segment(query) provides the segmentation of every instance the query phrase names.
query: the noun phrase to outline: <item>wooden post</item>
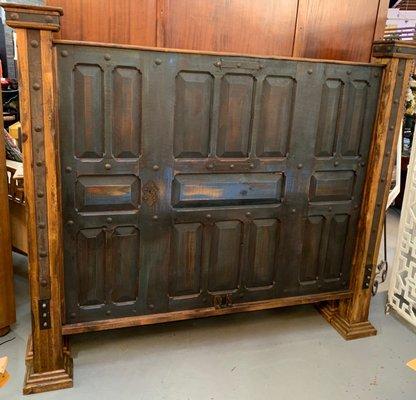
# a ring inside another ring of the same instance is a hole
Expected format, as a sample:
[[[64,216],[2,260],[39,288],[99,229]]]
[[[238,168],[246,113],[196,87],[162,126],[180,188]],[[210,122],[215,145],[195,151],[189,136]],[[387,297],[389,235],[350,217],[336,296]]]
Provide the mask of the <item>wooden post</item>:
[[[350,287],[353,291],[352,299],[338,301],[339,305],[329,304],[320,305],[320,312],[346,340],[375,335],[377,331],[368,320],[372,286],[375,276],[383,227],[384,215],[388,197],[396,153],[397,142],[404,113],[405,94],[408,87],[409,77],[413,70],[413,64],[416,57],[416,42],[387,42],[381,41],[373,43],[373,59],[386,65],[383,78],[368,165],[362,205],[353,259]]]
[[[63,344],[61,319],[62,303],[62,264],[61,215],[58,148],[56,133],[57,117],[56,113],[54,80],[55,70],[52,42],[52,32],[59,30],[62,9],[53,7],[38,7],[5,3],[1,5],[6,10],[6,23],[16,30],[17,37],[21,117],[23,138],[24,184],[27,212],[29,247],[29,274],[32,316],[32,338],[29,342],[28,348],[26,377],[23,391],[25,394],[42,392],[72,386],[72,360],[67,349]]]
[[[13,281],[12,249],[8,193],[7,175],[5,151],[5,145],[3,133],[3,115],[1,112],[0,121],[0,239],[0,328],[0,337],[8,333],[10,329],[10,325],[15,322],[15,301]],[[2,96],[0,91],[0,109],[2,112]]]

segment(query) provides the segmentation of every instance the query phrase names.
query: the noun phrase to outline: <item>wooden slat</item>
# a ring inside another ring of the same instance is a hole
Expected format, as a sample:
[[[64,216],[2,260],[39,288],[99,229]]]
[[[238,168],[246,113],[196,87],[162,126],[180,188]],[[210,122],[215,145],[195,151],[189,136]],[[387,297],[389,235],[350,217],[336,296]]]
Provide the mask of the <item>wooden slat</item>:
[[[210,316],[230,314],[240,312],[245,312],[305,304],[310,304],[325,301],[344,299],[352,297],[352,291],[341,291],[338,292],[292,297],[239,304],[236,304],[231,307],[216,309],[218,308],[210,307],[201,309],[180,311],[174,312],[112,319],[111,320],[97,321],[64,325],[62,329],[63,335],[69,335],[92,331],[98,331],[135,326],[139,326],[198,318],[210,317]]]
[[[299,0],[299,8],[294,47],[293,56],[301,57],[362,61],[369,61],[371,52],[371,46],[374,36],[375,24],[378,18],[379,0],[367,0],[364,5],[362,0],[337,1],[327,0]]]

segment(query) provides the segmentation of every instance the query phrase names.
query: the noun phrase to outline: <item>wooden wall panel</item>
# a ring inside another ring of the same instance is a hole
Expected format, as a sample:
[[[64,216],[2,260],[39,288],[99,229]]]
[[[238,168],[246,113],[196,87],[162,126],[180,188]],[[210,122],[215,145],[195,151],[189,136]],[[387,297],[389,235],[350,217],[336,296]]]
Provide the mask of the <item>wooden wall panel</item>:
[[[298,57],[362,61],[369,62],[372,42],[374,37],[379,7],[379,3],[384,4],[386,0],[350,0],[346,1],[326,0],[299,0],[298,17],[297,21],[293,56]]]
[[[45,4],[64,8],[64,16],[62,20],[62,27],[59,36],[64,39],[103,42],[123,44],[154,46],[156,45],[156,0],[45,0]]]
[[[327,0],[126,0],[44,0],[47,5],[63,7],[62,30],[58,35],[63,39],[104,42],[209,51],[232,52],[250,54],[303,57],[367,62],[370,58],[371,44],[374,38],[382,38],[387,14],[388,0],[349,0],[345,1]]]
[[[162,7],[160,11],[163,16],[161,34],[162,38],[158,45],[173,48],[181,48],[197,50],[207,50],[268,55],[291,55],[295,28],[297,8],[297,0],[258,0],[254,1],[242,0],[162,0]]]

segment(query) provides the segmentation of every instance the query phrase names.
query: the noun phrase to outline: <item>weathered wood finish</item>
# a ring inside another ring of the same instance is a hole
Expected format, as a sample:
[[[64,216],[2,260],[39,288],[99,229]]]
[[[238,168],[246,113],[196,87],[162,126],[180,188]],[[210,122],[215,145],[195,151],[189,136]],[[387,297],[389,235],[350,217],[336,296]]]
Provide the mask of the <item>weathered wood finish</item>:
[[[404,111],[404,101],[410,75],[414,69],[414,58],[416,54],[416,43],[394,43],[376,42],[373,47],[373,56],[379,58],[379,62],[386,65],[380,96],[378,114],[374,131],[362,206],[358,234],[353,256],[351,288],[354,294],[351,299],[340,301],[338,307],[334,303],[320,306],[322,314],[346,339],[354,339],[376,334],[376,330],[368,321],[372,284],[376,271],[384,216],[394,164],[397,142]],[[363,282],[369,273],[371,278],[366,286]]]
[[[34,393],[72,386],[71,358],[63,350],[61,329],[62,283],[62,262],[61,215],[59,172],[55,123],[57,117],[55,106],[54,60],[52,46],[52,31],[59,30],[59,18],[63,10],[45,7],[16,6],[12,4],[3,4],[9,26],[15,28],[17,34],[20,81],[20,107],[22,118],[24,168],[24,185],[26,200],[28,227],[30,274],[29,272],[32,318],[33,357],[28,358],[24,389],[25,394]]]
[[[6,163],[5,146],[3,132],[3,113],[1,112],[0,121],[0,239],[0,328],[0,337],[8,333],[10,329],[10,325],[15,322],[15,302],[13,278],[12,247],[8,191]],[[0,104],[2,104],[2,96],[0,92]],[[0,106],[0,111],[2,110],[2,106]]]
[[[58,42],[57,46],[63,206],[66,326],[109,319],[214,307],[221,301],[221,307],[251,302],[348,290],[351,257],[365,172],[361,165],[367,161],[382,69],[378,66],[268,59],[83,45]],[[122,97],[124,108],[118,107]]]

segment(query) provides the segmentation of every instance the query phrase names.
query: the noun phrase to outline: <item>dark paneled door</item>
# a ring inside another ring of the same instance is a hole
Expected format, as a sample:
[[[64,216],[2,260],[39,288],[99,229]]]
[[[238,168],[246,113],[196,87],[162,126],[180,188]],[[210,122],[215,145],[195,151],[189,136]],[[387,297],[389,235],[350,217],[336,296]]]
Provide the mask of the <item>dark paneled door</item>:
[[[212,306],[229,306],[235,303],[347,289],[353,243],[379,86],[380,67],[133,50],[60,44],[58,50],[60,109],[60,130],[65,237],[65,290],[67,323]]]

